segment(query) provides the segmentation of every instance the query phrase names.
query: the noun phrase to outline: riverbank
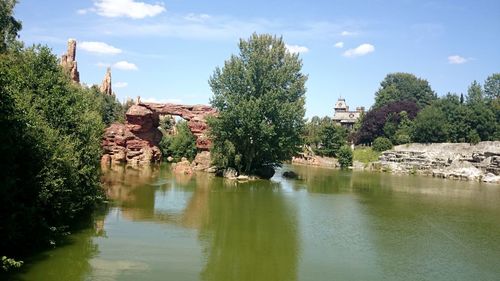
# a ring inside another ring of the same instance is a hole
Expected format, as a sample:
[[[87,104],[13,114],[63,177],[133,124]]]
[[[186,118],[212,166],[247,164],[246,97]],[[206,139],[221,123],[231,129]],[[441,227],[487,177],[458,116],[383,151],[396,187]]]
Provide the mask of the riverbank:
[[[396,146],[390,150],[382,152],[377,160],[364,163],[354,160],[352,169],[357,170],[361,170],[387,172],[395,174],[410,174],[423,175],[449,179],[487,182],[492,183],[500,183],[500,141],[488,141],[472,145],[468,143],[443,143],[423,144],[415,143]],[[305,165],[332,168],[338,168],[338,161],[333,158],[328,158],[317,156],[309,156],[305,157],[293,157],[292,164]]]

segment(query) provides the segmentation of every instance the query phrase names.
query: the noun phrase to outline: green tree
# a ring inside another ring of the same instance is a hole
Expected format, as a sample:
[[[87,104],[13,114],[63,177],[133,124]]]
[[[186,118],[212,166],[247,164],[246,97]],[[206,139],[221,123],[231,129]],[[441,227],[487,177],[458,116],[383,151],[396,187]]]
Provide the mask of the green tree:
[[[353,153],[350,147],[346,145],[342,145],[344,146],[341,146],[338,152],[338,158],[340,166],[344,169],[350,167],[348,166],[352,166],[353,160]]]
[[[484,93],[487,98],[491,100],[499,100],[500,98],[500,73],[495,73],[487,77],[487,78],[484,85]]]
[[[99,179],[99,161],[101,153],[100,142],[104,127],[101,120],[99,104],[90,91],[72,83],[62,71],[56,58],[47,47],[37,47],[0,54],[0,128],[4,133],[0,134],[0,153],[4,159],[0,163],[0,177],[2,181],[0,194],[0,253],[16,258],[33,248],[55,243],[58,236],[63,234],[83,216],[88,215],[103,196]]]
[[[108,95],[102,93],[97,85],[94,85],[88,89],[94,96],[99,105],[101,114],[102,120],[107,127],[114,122],[124,122],[125,115],[123,105],[118,101],[114,95]]]
[[[400,121],[396,131],[395,131],[393,143],[398,144],[403,144],[410,143],[411,141],[411,133],[413,124],[412,120],[409,119],[408,114],[406,111],[402,111],[399,113],[400,117]]]
[[[468,89],[467,98],[467,102],[466,104],[470,110],[470,114],[469,118],[471,127],[475,129],[481,140],[485,141],[488,140],[493,140],[498,126],[497,121],[494,110],[494,107],[490,106],[490,103],[485,99],[482,88],[478,82],[473,81]]]
[[[322,156],[334,157],[338,156],[338,154],[340,147],[346,144],[348,134],[347,129],[338,125],[335,125],[331,119],[327,117],[325,117],[320,129],[319,134],[320,144],[316,150],[317,153]]]
[[[0,53],[6,52],[10,46],[12,46],[16,41],[17,36],[18,38],[18,33],[21,29],[22,25],[20,21],[14,18],[13,13],[14,7],[17,3],[17,0],[2,0],[0,3],[0,31],[1,35],[0,44]]]
[[[484,101],[484,97],[482,88],[480,84],[476,81],[474,80],[471,84],[468,89],[467,98],[467,104],[470,105],[477,103],[480,103]]]
[[[196,155],[197,151],[195,139],[194,135],[190,131],[186,121],[180,121],[176,126],[178,132],[174,135],[164,135],[160,143],[160,148],[164,157],[172,156],[175,162],[179,162],[183,156],[192,161]]]
[[[392,73],[387,75],[381,83],[381,87],[375,94],[375,101],[374,108],[379,108],[390,103],[398,101],[407,100],[416,102],[420,109],[432,103],[437,97],[435,93],[431,88],[427,80],[421,79],[410,73]]]
[[[385,151],[391,149],[393,146],[391,140],[385,137],[378,137],[373,141],[372,148],[373,150],[379,152]]]
[[[414,124],[412,133],[412,137],[413,141],[422,143],[426,143],[445,142],[447,139],[447,134],[446,117],[442,110],[435,106],[432,105],[422,109],[414,120]]]
[[[282,161],[290,159],[298,151],[301,144],[301,132],[304,126],[305,83],[308,77],[301,73],[302,63],[297,54],[293,54],[287,51],[283,39],[266,34],[262,35],[253,34],[248,40],[240,40],[239,45],[240,55],[233,55],[225,63],[223,68],[216,68],[209,81],[213,94],[211,103],[219,112],[219,116],[209,121],[213,142],[213,154],[223,154],[214,156],[215,164],[223,168],[228,166],[234,167],[240,172],[248,174],[262,174],[259,172],[279,165]],[[228,145],[234,147],[234,156],[225,152],[223,148]],[[218,161],[225,158],[229,158],[222,161]]]

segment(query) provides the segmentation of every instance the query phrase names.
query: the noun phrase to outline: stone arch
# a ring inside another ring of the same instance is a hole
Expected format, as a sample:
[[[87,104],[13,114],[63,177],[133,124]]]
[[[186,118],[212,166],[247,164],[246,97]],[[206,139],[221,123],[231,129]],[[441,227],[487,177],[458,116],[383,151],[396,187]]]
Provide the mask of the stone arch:
[[[186,120],[190,130],[196,138],[196,145],[199,150],[205,151],[209,149],[211,143],[205,132],[208,128],[207,121],[207,117],[216,115],[217,111],[213,108],[207,105],[184,105],[168,103],[142,103],[140,102],[130,107],[126,114],[126,120],[125,124],[113,124],[106,129],[102,144],[104,152],[102,163],[117,163],[144,164],[152,162],[159,162],[161,159],[161,153],[158,147],[162,134],[158,128],[160,115],[169,115],[178,116]]]

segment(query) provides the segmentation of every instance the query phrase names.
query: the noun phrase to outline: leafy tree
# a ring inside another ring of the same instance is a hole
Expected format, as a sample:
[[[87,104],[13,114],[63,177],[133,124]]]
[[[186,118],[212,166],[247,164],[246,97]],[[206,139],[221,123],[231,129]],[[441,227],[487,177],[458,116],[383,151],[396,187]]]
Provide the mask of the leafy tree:
[[[320,146],[317,147],[316,151],[319,155],[323,156],[334,157],[338,156],[338,153],[341,146],[346,144],[348,132],[346,128],[334,124],[330,118],[325,117],[319,132]]]
[[[437,97],[435,93],[431,88],[427,80],[421,79],[410,73],[392,73],[387,75],[381,83],[381,87],[375,94],[375,101],[374,108],[379,108],[393,102],[407,100],[415,102],[420,109],[432,103]]]
[[[342,168],[344,169],[350,167],[348,166],[352,166],[353,160],[353,153],[350,147],[346,145],[342,145],[344,146],[341,146],[338,152],[338,160],[341,167]]]
[[[355,142],[358,143],[370,144],[377,137],[385,135],[384,128],[388,119],[394,123],[394,127],[389,130],[387,127],[387,132],[397,130],[398,127],[401,121],[401,117],[400,112],[404,111],[406,112],[406,116],[409,120],[413,120],[418,113],[419,109],[416,103],[411,101],[400,101],[392,102],[379,108],[374,108],[367,112],[359,130],[356,134],[355,138]]]
[[[423,109],[417,116],[414,121],[412,136],[413,141],[423,143],[445,142],[447,139],[447,134],[446,117],[442,110],[436,106],[431,105]]]
[[[305,123],[304,136],[304,141],[303,139],[304,144],[309,146],[313,148],[314,149],[318,148],[321,141],[320,133],[322,121],[320,117],[316,116],[313,116],[310,121]]]
[[[494,73],[487,78],[484,85],[484,93],[487,98],[491,100],[499,100],[500,98],[500,73]]]
[[[18,37],[18,33],[21,29],[22,25],[20,21],[14,18],[13,13],[14,7],[17,3],[17,0],[2,0],[0,3],[0,37],[1,35],[0,44],[0,53],[3,53],[7,51],[9,47],[16,43],[16,38]]]
[[[172,156],[175,162],[179,162],[183,156],[192,161],[196,155],[197,151],[195,139],[194,135],[190,131],[186,121],[181,121],[176,126],[177,130],[177,134],[173,135],[164,135],[160,143],[160,148],[164,157]]]
[[[62,71],[55,56],[45,47],[37,47],[0,54],[0,128],[4,133],[0,134],[0,154],[4,158],[0,163],[0,177],[2,181],[0,194],[0,252],[15,258],[33,248],[55,243],[57,237],[67,232],[71,226],[83,216],[88,215],[95,205],[103,197],[99,179],[99,161],[101,153],[100,142],[104,127],[101,118],[99,104],[90,91],[72,83]]]
[[[383,137],[379,137],[374,140],[372,147],[373,150],[379,152],[385,151],[390,149],[394,146],[393,145],[389,138]]]
[[[258,174],[263,171],[279,165],[282,161],[290,159],[299,149],[301,142],[301,132],[304,126],[305,83],[308,78],[301,71],[302,63],[297,54],[293,54],[287,51],[283,39],[267,35],[260,35],[254,34],[247,40],[240,40],[239,45],[240,55],[233,55],[225,63],[223,68],[217,68],[209,81],[210,86],[214,94],[210,102],[219,112],[219,116],[209,121],[213,142],[214,163],[222,168],[228,167],[235,167],[240,173],[253,174]],[[228,153],[223,149],[227,146],[234,147],[234,154]]]
[[[88,89],[94,96],[100,108],[101,116],[103,123],[107,126],[115,122],[124,122],[124,118],[125,116],[123,106],[116,98],[114,95],[107,95],[102,93],[97,85],[94,85]]]
[[[474,80],[471,84],[468,89],[467,100],[467,104],[470,105],[477,103],[480,103],[484,101],[484,97],[482,88],[480,84],[476,81]]]

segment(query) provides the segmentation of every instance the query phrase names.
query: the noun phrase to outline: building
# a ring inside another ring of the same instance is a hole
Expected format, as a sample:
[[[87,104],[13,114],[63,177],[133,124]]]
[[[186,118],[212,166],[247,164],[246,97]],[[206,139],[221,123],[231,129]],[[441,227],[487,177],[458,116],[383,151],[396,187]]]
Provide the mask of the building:
[[[343,126],[349,129],[352,129],[354,125],[365,109],[364,107],[357,107],[355,111],[349,111],[349,107],[346,103],[344,98],[339,98],[335,105],[334,109],[334,113],[333,120],[334,122]]]

